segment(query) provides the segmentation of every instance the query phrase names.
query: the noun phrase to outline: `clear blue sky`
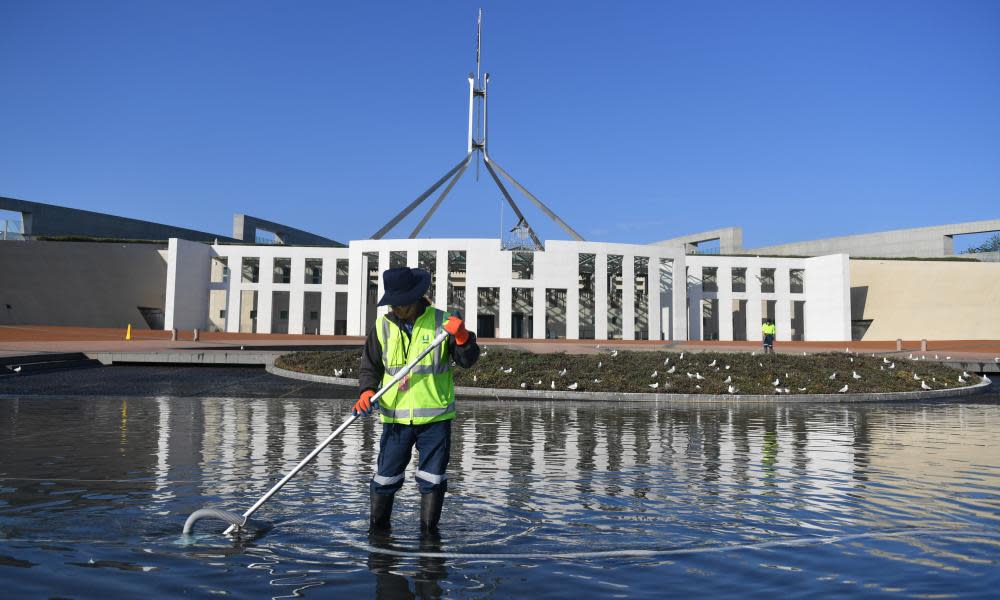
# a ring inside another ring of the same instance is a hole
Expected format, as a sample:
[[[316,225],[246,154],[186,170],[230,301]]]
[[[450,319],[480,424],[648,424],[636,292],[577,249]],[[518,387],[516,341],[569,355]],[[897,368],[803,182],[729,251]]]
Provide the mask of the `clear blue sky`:
[[[746,246],[1000,217],[1000,1],[981,1],[529,2],[481,2],[484,9],[483,67],[490,72],[490,150],[495,159],[588,239],[640,243],[730,225],[744,226]],[[464,156],[468,73],[474,66],[475,2],[133,2],[0,0],[0,194],[227,234],[233,212],[243,212],[343,240],[365,239]],[[479,183],[467,175],[424,232],[433,237],[497,237],[500,195],[482,170]],[[567,237],[525,200],[520,203],[543,238]]]

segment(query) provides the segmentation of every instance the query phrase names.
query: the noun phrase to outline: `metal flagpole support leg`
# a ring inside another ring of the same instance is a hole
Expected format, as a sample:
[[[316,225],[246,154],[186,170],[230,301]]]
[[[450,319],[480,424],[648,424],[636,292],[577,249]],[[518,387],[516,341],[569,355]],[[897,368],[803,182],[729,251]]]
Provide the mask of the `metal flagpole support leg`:
[[[278,491],[314,458],[357,419],[358,415],[352,414],[333,432],[304,458],[286,475],[240,516],[220,509],[201,509],[191,514],[185,523],[183,533],[189,534],[197,520],[204,518],[217,518],[230,522],[230,526],[223,532],[227,535],[243,527],[248,521],[250,516]],[[445,331],[441,331],[428,348],[424,349],[413,361],[404,367],[370,399],[373,404],[377,402],[379,398],[406,376],[425,356],[435,349],[448,338],[449,334]]]

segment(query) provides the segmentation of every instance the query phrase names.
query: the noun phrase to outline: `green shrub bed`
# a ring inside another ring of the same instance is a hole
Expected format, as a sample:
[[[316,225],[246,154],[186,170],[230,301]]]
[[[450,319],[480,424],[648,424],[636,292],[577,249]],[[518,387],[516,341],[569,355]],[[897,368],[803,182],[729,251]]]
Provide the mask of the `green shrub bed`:
[[[932,389],[958,388],[979,383],[981,378],[973,373],[964,377],[962,372],[935,362],[849,353],[826,353],[809,355],[705,352],[646,352],[612,351],[591,355],[555,353],[543,354],[488,348],[474,367],[469,369],[455,368],[456,386],[514,389],[602,392],[714,394],[837,394],[847,385],[847,393],[871,393],[921,391],[923,382]],[[357,378],[361,350],[345,351],[297,352],[280,357],[275,363],[279,368],[318,375]]]

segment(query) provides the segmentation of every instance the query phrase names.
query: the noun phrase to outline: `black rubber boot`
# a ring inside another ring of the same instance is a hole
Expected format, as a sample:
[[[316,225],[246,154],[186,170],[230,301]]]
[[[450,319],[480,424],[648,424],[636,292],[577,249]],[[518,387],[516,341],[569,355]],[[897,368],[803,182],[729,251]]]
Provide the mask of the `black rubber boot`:
[[[370,494],[370,522],[369,533],[382,532],[387,532],[390,528],[390,522],[394,498],[394,495],[382,495],[372,491]]]
[[[445,493],[444,487],[437,490],[421,495],[421,534],[437,534]]]

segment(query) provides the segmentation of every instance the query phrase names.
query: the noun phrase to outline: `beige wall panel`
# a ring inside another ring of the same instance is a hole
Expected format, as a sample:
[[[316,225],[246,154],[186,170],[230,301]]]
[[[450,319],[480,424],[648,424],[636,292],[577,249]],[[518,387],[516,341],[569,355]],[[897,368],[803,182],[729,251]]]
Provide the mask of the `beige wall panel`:
[[[852,319],[871,319],[872,323],[863,340],[926,339],[1000,339],[1000,264],[975,262],[896,260],[851,260]]]

